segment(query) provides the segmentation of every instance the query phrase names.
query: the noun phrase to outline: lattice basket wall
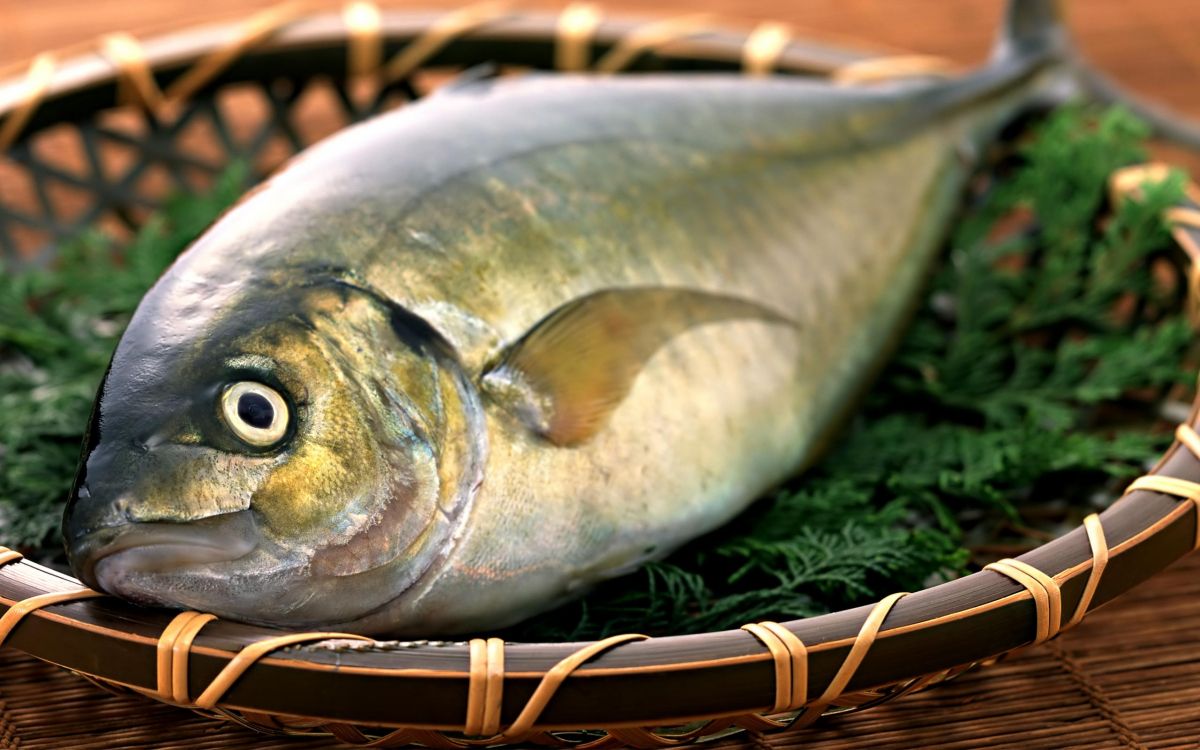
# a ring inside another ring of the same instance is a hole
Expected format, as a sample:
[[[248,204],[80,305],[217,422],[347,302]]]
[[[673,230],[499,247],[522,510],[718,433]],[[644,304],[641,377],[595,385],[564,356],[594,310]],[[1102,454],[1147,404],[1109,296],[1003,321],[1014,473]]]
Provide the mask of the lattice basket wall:
[[[790,623],[752,623],[737,631],[652,639],[631,635],[588,644],[513,644],[490,638],[464,642],[379,642],[346,634],[288,633],[216,620],[211,615],[143,610],[81,588],[79,581],[24,560],[15,551],[0,552],[0,641],[117,690],[133,691],[272,733],[330,733],[349,743],[393,747],[413,742],[447,748],[522,742],[587,747],[672,745],[742,729],[758,732],[800,729],[828,713],[862,709],[921,688],[1031,643],[1046,641],[1196,547],[1200,531],[1200,445],[1194,412],[1163,459],[1119,504],[1054,543],[966,578],[910,595],[895,594],[872,606]],[[0,254],[23,263],[45,262],[62,240],[94,226],[126,237],[173,192],[202,190],[234,160],[246,160],[260,177],[314,141],[350,123],[419,98],[466,68],[490,62],[503,72],[536,69],[615,73],[701,70],[837,77],[852,84],[899,71],[948,73],[951,66],[928,57],[891,58],[883,68],[871,55],[792,38],[778,23],[730,32],[703,15],[640,23],[607,19],[593,6],[575,5],[558,14],[523,13],[493,2],[447,13],[384,13],[358,2],[341,12],[305,14],[291,6],[274,9],[241,24],[206,28],[145,42],[121,35],[107,37],[88,51],[63,60],[47,55],[0,83]],[[1200,205],[1194,193],[1177,215],[1176,237],[1195,256],[1200,231],[1189,217]]]

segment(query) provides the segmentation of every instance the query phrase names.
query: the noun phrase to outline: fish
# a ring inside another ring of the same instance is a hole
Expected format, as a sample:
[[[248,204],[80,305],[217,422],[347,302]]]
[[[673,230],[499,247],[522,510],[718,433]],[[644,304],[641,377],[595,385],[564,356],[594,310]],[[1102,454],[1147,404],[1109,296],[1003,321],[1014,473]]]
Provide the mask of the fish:
[[[1062,87],[1068,48],[1054,1],[1012,0],[993,58],[978,70],[955,78],[919,77],[860,86],[776,76],[650,74],[607,77],[546,74],[471,80],[336,134],[302,153],[222,216],[167,270],[136,308],[100,387],[61,528],[72,571],[88,586],[141,604],[201,610],[224,618],[282,628],[333,628],[373,635],[428,637],[500,629],[556,606],[726,523],[772,487],[802,471],[820,454],[903,330],[980,155],[1006,124]]]

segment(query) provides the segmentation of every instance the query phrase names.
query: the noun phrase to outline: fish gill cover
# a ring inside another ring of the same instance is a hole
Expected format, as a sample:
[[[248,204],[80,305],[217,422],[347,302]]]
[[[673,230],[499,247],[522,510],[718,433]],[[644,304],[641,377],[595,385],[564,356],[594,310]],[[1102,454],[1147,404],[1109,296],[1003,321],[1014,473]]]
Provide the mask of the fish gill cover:
[[[821,463],[723,529],[507,634],[516,640],[575,640],[634,630],[655,635],[733,628],[747,621],[811,616],[964,574],[990,559],[1037,545],[1120,492],[1171,440],[1156,416],[1165,392],[1182,399],[1193,336],[1182,311],[1182,276],[1167,263],[1172,247],[1160,214],[1182,195],[1181,177],[1148,189],[1142,201],[1106,206],[1107,177],[1114,169],[1142,159],[1147,130],[1128,113],[1074,107],[1060,110],[999,151],[979,175],[914,322],[859,411]],[[245,186],[246,169],[235,165],[207,195],[176,198],[123,249],[101,233],[88,233],[63,247],[53,267],[0,271],[0,542],[53,562],[62,555],[55,535],[97,383],[133,308],[165,266],[231,202]]]

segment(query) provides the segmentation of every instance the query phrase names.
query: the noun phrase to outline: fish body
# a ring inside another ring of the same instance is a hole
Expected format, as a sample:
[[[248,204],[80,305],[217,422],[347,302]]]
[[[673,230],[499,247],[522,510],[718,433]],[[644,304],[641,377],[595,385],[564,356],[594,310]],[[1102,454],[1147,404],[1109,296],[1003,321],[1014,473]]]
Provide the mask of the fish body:
[[[73,567],[87,584],[143,602],[199,609],[240,620],[296,627],[335,625],[371,633],[431,635],[499,627],[539,612],[717,527],[813,458],[906,319],[972,167],[970,157],[1054,78],[1053,51],[1033,41],[1042,27],[1015,31],[994,63],[969,77],[856,88],[779,78],[683,77],[536,77],[465,84],[339,134],[303,154],[223,217],[174,264],[138,306],[101,389],[64,528]],[[1046,3],[1017,1],[1016,25]]]

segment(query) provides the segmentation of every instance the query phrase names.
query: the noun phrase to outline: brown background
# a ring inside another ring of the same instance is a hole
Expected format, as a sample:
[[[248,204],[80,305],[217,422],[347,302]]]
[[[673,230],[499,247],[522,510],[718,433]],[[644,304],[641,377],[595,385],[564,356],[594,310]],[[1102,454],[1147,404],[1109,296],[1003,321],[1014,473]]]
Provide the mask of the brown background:
[[[901,48],[942,55],[969,63],[984,56],[1001,15],[1003,0],[606,0],[600,4],[613,13],[662,14],[711,11],[736,23],[768,19],[783,20],[814,36],[840,38],[864,46]],[[1188,0],[1076,0],[1067,4],[1070,29],[1087,56],[1126,84],[1200,116],[1200,92],[1196,72],[1200,72],[1200,2]],[[70,46],[108,31],[123,30],[136,34],[173,29],[217,19],[237,18],[254,9],[274,5],[273,0],[0,0],[0,67],[46,50]],[[380,5],[399,7],[446,7],[463,5],[462,0],[414,0],[402,5],[384,0]],[[531,7],[562,7],[562,2],[531,0],[520,5]],[[312,2],[315,7],[337,7],[333,2]]]
[[[978,62],[986,54],[1002,12],[1003,0],[601,0],[608,13],[658,16],[705,11],[715,13],[737,25],[768,19],[787,21],[800,33],[861,47],[913,51],[942,55],[964,63]],[[1129,87],[1200,119],[1200,2],[1190,0],[1065,0],[1069,24],[1078,44],[1095,64]],[[241,18],[255,10],[276,4],[279,0],[0,0],[0,68],[22,62],[38,52],[83,44],[103,33],[122,30],[141,36],[208,22]],[[409,8],[460,7],[471,0],[412,0],[406,3],[379,0],[380,6]],[[521,7],[562,8],[566,1],[519,0]],[[337,0],[316,0],[304,4],[317,9],[339,7]],[[1194,171],[1200,170],[1200,158],[1186,158]],[[1165,155],[1179,157],[1179,151],[1165,151]]]
[[[828,722],[815,734],[733,741],[743,748],[813,748],[829,750],[870,747],[874,750],[1006,748],[1025,750],[1072,748],[1200,748],[1200,557],[1151,582],[1058,642],[949,686],[860,715]],[[69,675],[5,649],[0,655],[0,748],[156,748],[161,747],[284,748],[328,746],[262,738],[139,699],[114,699]],[[979,61],[986,52],[1002,11],[1000,0],[605,0],[608,12],[659,16],[707,9],[742,25],[769,18],[790,22],[804,34],[859,46],[901,49],[944,55],[965,63]],[[1090,60],[1128,86],[1200,119],[1200,0],[1068,0],[1071,30]],[[271,4],[273,0],[0,0],[0,68],[17,63],[40,51],[77,45],[106,32],[123,30],[142,35],[215,20],[227,20]],[[414,0],[405,7],[461,6],[464,0]],[[562,7],[558,4],[532,1],[527,7]]]
[[[949,56],[961,62],[977,61],[985,54],[1001,14],[1003,0],[605,0],[600,4],[610,12],[656,15],[710,11],[741,23],[770,19],[783,20],[814,36],[847,40],[862,46],[893,47]],[[1081,47],[1099,66],[1133,87],[1200,117],[1200,2],[1186,0],[1067,0],[1069,24]],[[109,31],[154,32],[220,19],[236,18],[251,10],[274,4],[273,0],[0,0],[0,66],[25,59],[40,51],[77,44]],[[404,4],[381,0],[381,6],[416,8],[462,6],[464,0],[413,0]],[[564,3],[530,0],[521,6],[559,9]],[[313,7],[335,8],[335,2],[314,2]]]

